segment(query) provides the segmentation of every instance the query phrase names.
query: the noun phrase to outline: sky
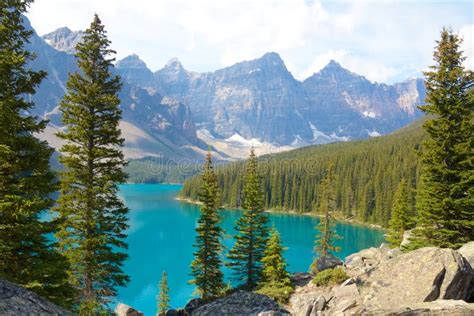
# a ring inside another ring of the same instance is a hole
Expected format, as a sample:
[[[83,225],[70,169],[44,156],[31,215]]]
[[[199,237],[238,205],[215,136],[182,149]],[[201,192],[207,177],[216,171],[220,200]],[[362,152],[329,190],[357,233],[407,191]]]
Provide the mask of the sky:
[[[464,38],[463,49],[467,58],[465,66],[474,70],[474,2],[465,0],[420,1],[389,1],[383,0],[361,1],[275,0],[35,0],[27,15],[36,31],[42,35],[64,26],[74,30],[84,30],[90,25],[94,12],[98,14],[105,25],[110,39],[119,59],[135,53],[154,71],[160,69],[173,57],[178,58],[186,69],[199,72],[213,71],[241,61],[255,59],[270,51],[278,52],[295,78],[302,80],[323,68],[332,58],[344,67],[373,81],[391,83],[422,76],[422,72],[432,63],[433,48],[443,26],[450,27]]]

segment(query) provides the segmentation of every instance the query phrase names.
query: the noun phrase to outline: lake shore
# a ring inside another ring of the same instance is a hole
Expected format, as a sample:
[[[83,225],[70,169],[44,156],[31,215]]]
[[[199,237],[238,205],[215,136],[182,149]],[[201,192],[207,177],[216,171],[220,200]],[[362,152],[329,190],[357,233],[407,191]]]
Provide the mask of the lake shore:
[[[340,217],[335,218],[338,222],[345,223],[367,227],[384,231],[385,233],[386,229],[379,225],[367,223],[362,222],[358,220]],[[307,213],[300,213],[293,210],[288,210],[266,209],[265,212],[275,214],[288,214],[301,216],[318,217],[322,217],[322,215],[309,212]],[[191,204],[202,205],[202,202],[187,198],[176,196],[175,200],[182,202]],[[227,208],[225,209],[230,211],[234,210],[238,210],[238,208]],[[224,208],[226,207],[224,204]]]

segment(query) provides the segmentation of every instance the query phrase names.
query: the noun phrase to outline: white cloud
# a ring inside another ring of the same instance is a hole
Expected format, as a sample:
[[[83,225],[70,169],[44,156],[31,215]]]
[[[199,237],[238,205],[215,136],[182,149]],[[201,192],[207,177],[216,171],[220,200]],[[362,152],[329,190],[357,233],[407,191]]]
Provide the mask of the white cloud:
[[[471,50],[465,49],[472,56],[472,4],[459,1],[430,3],[426,2],[360,1],[352,3],[343,1],[273,0],[135,0],[42,0],[34,3],[28,16],[39,33],[43,34],[62,26],[68,26],[74,30],[86,28],[96,11],[105,24],[119,58],[135,52],[154,70],[163,66],[170,57],[178,57],[189,70],[209,71],[241,61],[256,58],[270,51],[277,51],[286,62],[289,70],[300,78],[318,69],[330,56],[354,72],[359,72],[372,80],[391,81],[403,79],[407,76],[417,75],[431,63],[432,48],[442,26],[450,25],[455,29],[462,29],[461,33],[471,32],[470,43]]]

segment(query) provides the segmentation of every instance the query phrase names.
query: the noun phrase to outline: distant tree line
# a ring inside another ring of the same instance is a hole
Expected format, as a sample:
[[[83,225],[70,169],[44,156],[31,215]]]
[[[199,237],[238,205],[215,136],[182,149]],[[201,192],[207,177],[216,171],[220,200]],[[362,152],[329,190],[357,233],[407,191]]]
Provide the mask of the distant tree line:
[[[417,122],[393,134],[362,141],[313,146],[274,155],[259,157],[259,171],[263,176],[264,208],[269,209],[302,213],[314,212],[319,213],[318,208],[322,195],[322,181],[329,163],[333,165],[333,172],[336,177],[333,189],[335,193],[334,210],[339,217],[352,218],[362,222],[378,224],[386,227],[391,216],[390,212],[398,185],[403,179],[407,184],[407,202],[413,209],[415,205],[415,194],[421,165],[416,153],[426,135],[421,126],[421,122]],[[242,178],[244,163],[236,162],[216,168],[217,179],[222,189],[222,203],[228,207],[241,207],[240,193],[243,185]],[[201,180],[197,177],[191,177],[185,181],[181,192],[182,196],[196,200]]]
[[[189,177],[199,173],[203,166],[199,163],[192,163],[190,162],[185,164],[171,160],[163,160],[159,158],[148,157],[146,158],[129,160],[127,166],[125,166],[124,170],[128,175],[127,182],[132,183],[182,183]]]

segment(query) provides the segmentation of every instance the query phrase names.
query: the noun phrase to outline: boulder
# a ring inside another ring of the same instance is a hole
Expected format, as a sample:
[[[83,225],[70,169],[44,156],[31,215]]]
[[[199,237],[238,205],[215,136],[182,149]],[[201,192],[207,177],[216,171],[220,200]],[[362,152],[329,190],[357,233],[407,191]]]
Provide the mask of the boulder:
[[[473,241],[463,245],[462,247],[457,250],[467,261],[471,266],[473,269],[474,267],[474,241]]]
[[[370,274],[361,288],[364,306],[370,310],[396,309],[406,305],[443,299],[465,299],[468,295],[469,285],[472,278],[472,269],[457,251],[450,249],[442,249],[431,247],[426,247],[401,255],[389,260],[381,262]]]
[[[192,311],[191,315],[195,316],[214,315],[236,315],[234,316],[242,315],[257,316],[264,312],[282,313],[272,315],[290,315],[287,311],[283,309],[273,300],[269,297],[251,292],[243,291],[237,291],[227,296],[201,306]]]
[[[326,255],[328,256],[321,257],[317,259],[316,264],[316,271],[312,271],[314,272],[318,272],[329,269],[332,269],[343,265],[343,261],[342,261],[338,258],[332,255]]]
[[[203,300],[199,298],[195,298],[191,300],[185,305],[184,309],[187,313],[191,314],[192,312],[193,311],[199,307],[205,304]]]
[[[319,310],[326,308],[327,301],[330,299],[328,288],[318,287],[311,282],[306,285],[302,287],[296,287],[294,293],[290,296],[289,306],[291,307],[291,311],[292,315],[313,316]]]
[[[293,285],[293,286],[297,287],[300,286],[304,286],[310,283],[313,278],[313,275],[309,273],[306,273],[298,272],[292,275],[291,276],[291,281]]]
[[[374,247],[362,250],[349,256],[345,258],[346,273],[350,276],[363,278],[378,266],[380,262],[389,260],[403,253],[398,248],[392,249],[386,244],[384,242],[380,247],[376,248]]]
[[[54,304],[32,292],[22,287],[4,280],[0,280],[0,315],[5,316],[30,315],[44,315],[67,316],[73,316],[74,314]]]
[[[474,272],[474,241],[467,243],[457,250],[464,258],[470,265]],[[469,292],[468,296],[466,300],[468,302],[474,303],[474,277],[472,277],[471,282],[469,286]]]
[[[141,312],[125,304],[121,303],[120,303],[116,306],[115,310],[115,314],[118,316],[142,316],[145,315]]]
[[[327,301],[325,297],[321,295],[316,298],[310,301],[302,315],[307,316],[314,316],[318,315],[319,312],[321,312],[326,309],[327,305]]]

